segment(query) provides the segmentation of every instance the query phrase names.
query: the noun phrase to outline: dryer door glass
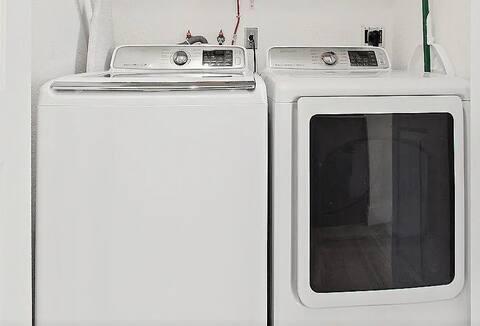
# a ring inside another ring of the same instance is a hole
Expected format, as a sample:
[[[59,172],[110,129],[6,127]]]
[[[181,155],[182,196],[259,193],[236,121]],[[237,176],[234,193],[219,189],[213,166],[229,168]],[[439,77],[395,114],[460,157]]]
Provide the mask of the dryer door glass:
[[[396,114],[347,114],[343,115],[321,114],[313,115],[310,120],[310,286],[315,293],[323,293],[399,289],[447,285],[453,281],[455,272],[455,195],[454,162],[454,121],[450,113],[400,113]]]

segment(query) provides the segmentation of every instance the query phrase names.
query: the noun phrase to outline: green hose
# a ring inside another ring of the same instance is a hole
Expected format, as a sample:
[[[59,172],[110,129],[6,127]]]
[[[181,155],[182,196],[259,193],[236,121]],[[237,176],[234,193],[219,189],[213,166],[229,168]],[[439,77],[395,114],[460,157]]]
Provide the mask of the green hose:
[[[430,47],[428,43],[428,17],[430,12],[429,5],[429,0],[422,0],[423,8],[423,38],[424,60],[424,71],[427,72],[431,72],[431,54]]]

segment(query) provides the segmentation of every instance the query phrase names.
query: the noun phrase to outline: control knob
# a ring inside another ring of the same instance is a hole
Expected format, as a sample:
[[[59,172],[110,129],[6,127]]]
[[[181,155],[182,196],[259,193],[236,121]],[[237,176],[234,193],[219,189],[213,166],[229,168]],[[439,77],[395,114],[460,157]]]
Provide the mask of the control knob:
[[[325,64],[329,66],[332,66],[336,64],[338,59],[337,60],[337,56],[334,52],[328,51],[330,52],[324,52],[321,56],[322,59]]]
[[[178,51],[174,53],[173,60],[176,65],[181,66],[185,65],[188,61],[189,59],[188,54],[184,51]]]

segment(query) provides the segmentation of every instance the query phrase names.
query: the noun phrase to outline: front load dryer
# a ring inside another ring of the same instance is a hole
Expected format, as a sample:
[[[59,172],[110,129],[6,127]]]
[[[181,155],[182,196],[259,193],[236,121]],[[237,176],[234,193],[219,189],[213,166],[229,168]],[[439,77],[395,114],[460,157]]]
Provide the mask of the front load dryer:
[[[264,81],[247,69],[246,52],[242,47],[216,46],[128,46],[118,48],[113,57],[110,71],[65,77],[48,83],[43,87],[39,102],[36,237],[36,326],[69,325],[94,326],[106,325],[259,326],[266,326],[267,296],[267,98]]]
[[[465,174],[469,172],[465,165],[467,161],[469,98],[467,82],[459,78],[436,74],[417,75],[404,72],[392,71],[389,58],[384,49],[364,47],[276,47],[269,50],[267,71],[263,75],[268,91],[271,128],[271,212],[272,278],[270,283],[271,317],[274,326],[363,325],[424,325],[430,323],[446,325],[466,325],[468,318],[468,274],[465,266],[468,243]]]

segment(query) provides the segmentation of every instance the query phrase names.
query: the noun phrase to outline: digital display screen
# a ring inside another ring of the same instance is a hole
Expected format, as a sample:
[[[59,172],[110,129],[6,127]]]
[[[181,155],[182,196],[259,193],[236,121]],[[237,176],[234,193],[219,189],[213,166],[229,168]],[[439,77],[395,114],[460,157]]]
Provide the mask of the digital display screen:
[[[211,51],[203,51],[203,65],[218,67],[220,67],[224,66],[229,67],[233,66],[233,50],[213,50]]]
[[[378,63],[375,51],[348,51],[351,66],[359,67],[363,66],[368,67],[378,67]]]

